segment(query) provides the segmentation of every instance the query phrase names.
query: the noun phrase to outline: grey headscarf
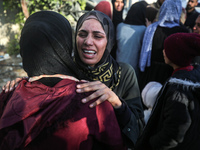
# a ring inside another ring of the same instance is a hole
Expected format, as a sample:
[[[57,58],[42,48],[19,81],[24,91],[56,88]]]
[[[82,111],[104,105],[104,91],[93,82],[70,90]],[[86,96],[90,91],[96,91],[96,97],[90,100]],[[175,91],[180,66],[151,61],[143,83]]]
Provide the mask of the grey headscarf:
[[[106,34],[107,38],[107,45],[104,53],[103,56],[99,62],[93,67],[88,66],[88,65],[83,63],[80,58],[78,52],[76,45],[75,47],[75,52],[74,50],[75,57],[75,61],[83,72],[89,79],[90,80],[99,80],[104,83],[109,87],[114,87],[119,84],[120,68],[118,64],[112,57],[110,54],[111,51],[113,47],[115,41],[115,37],[114,28],[113,24],[111,20],[108,16],[103,13],[99,11],[94,10],[84,14],[84,15],[81,16],[77,23],[76,32],[75,37],[77,37],[77,34],[83,23],[88,17],[92,15],[96,17],[97,19],[101,24]]]

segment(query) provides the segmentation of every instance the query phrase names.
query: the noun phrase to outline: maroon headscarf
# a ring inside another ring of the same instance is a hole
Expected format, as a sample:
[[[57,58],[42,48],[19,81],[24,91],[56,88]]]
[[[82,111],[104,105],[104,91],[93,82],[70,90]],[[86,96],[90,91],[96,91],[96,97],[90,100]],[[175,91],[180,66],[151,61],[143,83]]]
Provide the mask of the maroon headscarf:
[[[100,1],[94,8],[94,10],[98,10],[98,11],[102,12],[110,17],[111,21],[112,20],[113,8],[111,2],[107,1]]]

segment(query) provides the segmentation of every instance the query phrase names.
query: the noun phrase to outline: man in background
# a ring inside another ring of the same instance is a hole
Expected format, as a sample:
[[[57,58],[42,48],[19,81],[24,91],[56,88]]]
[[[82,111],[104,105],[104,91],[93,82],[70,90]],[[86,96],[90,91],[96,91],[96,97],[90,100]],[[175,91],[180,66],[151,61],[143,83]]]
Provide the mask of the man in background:
[[[184,25],[191,31],[189,32],[193,32],[193,28],[195,24],[195,22],[199,14],[196,10],[195,8],[198,4],[198,0],[189,0],[186,7],[187,15],[187,17]]]
[[[200,15],[199,15],[196,20],[195,23],[194,27],[193,28],[193,33],[195,33],[200,34]],[[195,64],[200,64],[200,56],[196,56],[193,60],[192,62]]]

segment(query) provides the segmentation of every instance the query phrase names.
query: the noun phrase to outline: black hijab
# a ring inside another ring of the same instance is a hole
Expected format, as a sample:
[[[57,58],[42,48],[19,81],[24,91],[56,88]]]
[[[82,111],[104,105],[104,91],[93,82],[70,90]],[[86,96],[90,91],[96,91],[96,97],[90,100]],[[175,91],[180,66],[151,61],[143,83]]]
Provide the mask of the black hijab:
[[[146,11],[146,7],[148,4],[144,1],[140,1],[142,2],[137,2],[133,4],[129,10],[125,20],[124,23],[134,25],[145,25],[146,27],[145,21],[146,23],[145,19]]]
[[[51,11],[41,11],[35,13],[29,17],[26,21],[21,33],[20,44],[20,53],[22,57],[23,65],[24,70],[26,71],[29,77],[41,75],[45,74],[48,75],[59,74],[70,75],[78,78],[82,78],[80,72],[76,69],[77,65],[73,61],[71,56],[72,50],[72,32],[70,24],[66,18],[58,13]],[[54,83],[53,78],[48,78],[50,79],[44,78]],[[57,80],[55,83],[59,81]],[[45,83],[47,82],[49,81],[45,81]]]
[[[115,4],[114,4],[116,0],[112,0],[113,10],[113,17],[112,21],[114,25],[114,26],[116,30],[117,25],[122,22],[123,22],[123,14],[124,6],[123,8],[121,11],[117,11],[115,8]],[[125,0],[123,0],[124,5],[125,5]]]
[[[107,38],[107,45],[104,53],[103,56],[99,62],[93,67],[91,67],[83,63],[80,58],[78,53],[77,46],[74,47],[76,47],[74,52],[75,56],[75,61],[83,72],[88,78],[90,80],[98,80],[102,82],[112,89],[119,84],[119,78],[121,71],[119,70],[121,70],[118,64],[112,57],[110,54],[111,51],[115,41],[115,35],[112,21],[111,20],[108,16],[103,13],[99,11],[94,10],[87,13],[86,13],[80,17],[77,23],[75,38],[77,37],[77,34],[83,23],[88,17],[88,16],[94,15],[97,19],[101,24],[106,34]]]
[[[146,10],[146,18],[153,23],[155,21],[158,11],[156,8],[152,7],[147,7]]]

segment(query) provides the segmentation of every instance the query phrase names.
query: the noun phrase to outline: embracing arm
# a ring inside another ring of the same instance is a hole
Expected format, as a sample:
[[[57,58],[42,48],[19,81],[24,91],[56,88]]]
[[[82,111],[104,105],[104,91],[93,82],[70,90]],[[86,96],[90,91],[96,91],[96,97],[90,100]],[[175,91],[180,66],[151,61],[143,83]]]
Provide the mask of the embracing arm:
[[[143,109],[141,99],[140,93],[138,85],[137,78],[135,72],[131,66],[127,64],[123,63],[119,63],[122,67],[122,76],[120,84],[115,90],[117,91],[115,91],[121,99],[126,105],[126,109],[125,109],[127,113],[121,113],[121,118],[116,112],[116,114],[119,124],[124,120],[122,119],[129,115],[130,116],[128,122],[122,126],[121,127],[122,131],[124,134],[127,140],[126,139],[127,145],[128,145],[133,148],[138,138],[142,131],[144,126],[144,122],[143,117],[144,117],[143,113]]]
[[[106,85],[99,81],[95,81],[91,82],[87,82],[77,85],[77,90],[75,90],[79,93],[83,93],[92,91],[96,91],[94,93],[87,97],[83,99],[82,100],[83,103],[86,103],[93,99],[98,98],[96,101],[89,105],[91,108],[96,106],[107,100],[108,101],[109,101],[114,108],[118,108],[121,107],[122,103],[117,95],[109,88]]]
[[[133,68],[126,64],[122,66],[122,72],[121,76],[120,83],[113,91],[110,89],[104,84],[99,81],[87,82],[78,85],[77,87],[77,91],[78,93],[82,93],[92,91],[96,91],[91,95],[81,100],[85,103],[93,99],[98,97],[97,101],[96,101],[90,105],[90,107],[94,107],[99,104],[105,101],[106,100],[110,102],[114,108],[118,122],[125,138],[128,146],[130,147],[134,147],[134,145],[137,139],[140,134],[140,132],[143,127],[142,121],[143,115],[143,111],[142,104],[141,102],[139,89],[135,72],[134,72]]]
[[[8,91],[13,91],[18,85],[20,81],[24,79],[28,79],[28,77],[24,77],[22,78],[16,78],[16,79],[11,81],[7,81],[6,86],[5,84],[2,88],[3,91],[4,89],[5,93],[10,92]]]
[[[41,75],[32,77],[28,78],[30,77],[16,78],[15,80],[9,81],[2,87],[2,90],[6,91],[4,92],[6,93],[10,91],[12,91],[18,86],[19,82],[23,80],[24,79],[30,81],[28,82],[32,82],[46,77],[57,77],[63,79],[69,79],[74,80],[78,82],[79,80],[76,78],[71,76],[60,74],[56,74],[52,75]]]

